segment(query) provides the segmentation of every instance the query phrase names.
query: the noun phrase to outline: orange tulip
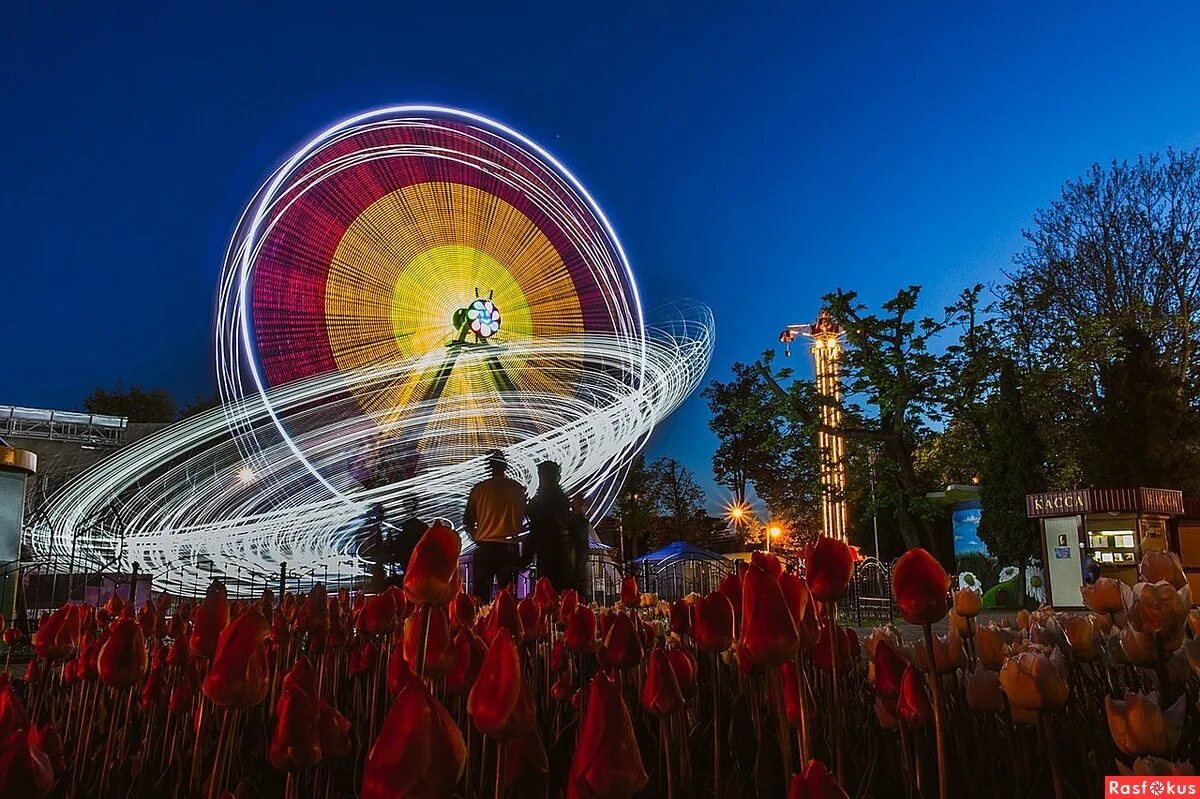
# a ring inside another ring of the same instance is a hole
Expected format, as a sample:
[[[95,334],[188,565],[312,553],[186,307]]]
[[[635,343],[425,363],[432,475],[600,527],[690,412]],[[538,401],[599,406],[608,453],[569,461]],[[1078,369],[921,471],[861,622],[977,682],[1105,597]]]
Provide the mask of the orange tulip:
[[[632,619],[624,613],[619,612],[614,615],[612,623],[604,637],[603,649],[606,661],[609,664],[623,670],[633,668],[640,664],[644,654],[642,641]]]
[[[920,671],[910,663],[906,668],[901,683],[900,691],[897,703],[897,709],[900,716],[906,723],[913,724],[927,723],[934,718],[934,711],[926,690]]]
[[[787,799],[848,799],[848,795],[830,773],[822,762],[814,759],[809,761],[801,774],[793,775]]]
[[[598,672],[592,679],[579,738],[569,773],[567,791],[567,799],[628,799],[644,788],[648,781],[628,710],[622,697],[620,685],[603,672]]]
[[[693,636],[699,651],[714,652],[726,651],[732,644],[734,629],[734,607],[725,594],[720,592],[714,592],[700,599],[696,605],[693,621]]]
[[[597,621],[594,611],[586,605],[575,607],[568,619],[564,638],[564,642],[567,648],[576,653],[583,654],[591,651],[595,644]]]
[[[34,638],[34,648],[37,656],[50,662],[59,662],[68,659],[75,651],[79,642],[81,631],[80,614],[75,605],[65,604],[41,622]]]
[[[444,604],[450,601],[460,589],[461,577],[458,569],[461,550],[461,539],[452,529],[442,523],[435,523],[426,530],[412,552],[404,578],[404,591],[410,601],[427,604]]]
[[[319,710],[315,697],[301,686],[309,681],[307,674],[303,677],[289,681],[285,678],[284,687],[276,703],[276,722],[268,748],[268,760],[274,768],[283,771],[299,771],[315,764],[321,759],[322,753],[318,728]],[[306,660],[302,667],[299,661],[292,671],[307,666]]]
[[[822,534],[817,540],[807,558],[806,577],[811,594],[822,602],[835,602],[844,597],[854,570],[854,557],[849,546],[840,540]]]
[[[948,609],[948,594],[950,579],[943,567],[932,555],[922,548],[915,548],[905,553],[895,564],[892,576],[893,592],[901,615],[908,623],[925,625],[935,623],[946,616]]]
[[[104,684],[118,689],[130,687],[140,681],[148,666],[148,657],[142,627],[132,617],[122,617],[112,627],[104,644],[99,650],[97,664],[100,679]]]
[[[622,579],[620,590],[620,600],[623,605],[630,608],[635,608],[639,606],[641,595],[635,575],[625,575]]]
[[[270,627],[261,613],[255,609],[242,614],[221,633],[211,667],[203,685],[204,694],[216,704],[231,707],[247,707],[259,704],[266,696],[269,686],[269,664],[264,643],[270,633]]]
[[[193,621],[193,631],[190,645],[193,655],[210,659],[215,656],[219,638],[230,622],[230,612],[225,587],[215,580],[209,586],[204,600],[195,611]]]
[[[799,643],[799,633],[776,574],[774,574],[769,561],[755,557],[760,554],[756,552],[742,582],[743,591],[742,602],[743,617],[739,650],[751,663],[777,666],[795,656]]]
[[[650,654],[641,698],[643,706],[649,714],[662,716],[672,715],[684,709],[684,698],[667,653],[660,647],[656,647]]]
[[[11,797],[34,797],[47,795],[54,786],[55,780],[53,767],[47,754],[37,746],[38,734],[34,726],[13,732],[0,742],[0,796]]]
[[[490,644],[477,678],[468,696],[467,709],[476,727],[481,733],[500,740],[506,740],[528,734],[536,722],[534,704],[522,674],[519,652],[511,636],[505,631],[499,631]]]
[[[381,732],[368,753],[363,775],[360,799],[391,799],[451,797],[463,771],[466,758],[466,748],[462,734],[451,716],[420,681],[411,681],[398,695],[384,722]]]

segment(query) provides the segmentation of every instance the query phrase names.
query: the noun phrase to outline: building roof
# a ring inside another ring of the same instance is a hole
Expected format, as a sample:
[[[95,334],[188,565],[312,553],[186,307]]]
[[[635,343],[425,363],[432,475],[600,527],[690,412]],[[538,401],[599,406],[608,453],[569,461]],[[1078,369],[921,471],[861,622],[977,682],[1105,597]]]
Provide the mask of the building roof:
[[[645,562],[656,563],[671,559],[684,560],[700,560],[723,561],[728,559],[724,556],[701,547],[681,541],[677,541],[668,544],[659,549],[635,559],[637,563]]]

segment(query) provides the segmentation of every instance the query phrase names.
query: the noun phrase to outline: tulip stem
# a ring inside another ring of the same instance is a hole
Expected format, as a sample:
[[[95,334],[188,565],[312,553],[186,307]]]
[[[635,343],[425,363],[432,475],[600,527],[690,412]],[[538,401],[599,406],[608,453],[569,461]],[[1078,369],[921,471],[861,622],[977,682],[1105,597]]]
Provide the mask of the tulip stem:
[[[670,738],[666,716],[660,716],[660,739],[662,740],[668,799],[673,799],[674,794],[673,773],[671,758]]]
[[[494,795],[494,799],[501,799],[503,792],[503,766],[504,744],[501,740],[496,739],[496,773]]]
[[[218,736],[215,759],[209,785],[208,799],[212,799],[219,795],[219,787],[222,781],[222,773],[224,769],[224,752],[230,719],[230,710],[227,706],[224,711]]]
[[[719,797],[721,793],[721,758],[720,735],[721,728],[720,719],[720,694],[721,652],[713,652],[713,667],[714,671],[712,683],[712,697],[713,701],[712,716],[713,759],[714,769],[714,797]]]
[[[1063,799],[1063,786],[1061,776],[1059,772],[1058,757],[1055,744],[1055,740],[1052,730],[1052,725],[1045,710],[1038,713],[1049,755],[1055,799]]]
[[[423,679],[424,677],[428,637],[430,628],[430,606],[422,604],[420,609],[421,617],[421,626],[419,644],[416,667],[417,676]]]
[[[938,788],[939,799],[945,799],[949,796],[948,787],[945,750],[943,696],[943,687],[937,671],[932,629],[930,623],[924,623],[923,628],[927,655],[930,666],[931,682],[933,693],[933,701],[937,762],[939,783]]]
[[[114,699],[110,706],[109,729],[107,739],[110,745],[104,746],[105,754],[100,779],[100,785],[98,796],[103,796],[105,791],[109,769],[109,759],[113,748],[111,744],[115,734],[116,718],[118,714],[117,701],[118,694],[115,690],[113,693]]]
[[[810,692],[807,675],[800,652],[794,658],[799,704],[799,723],[797,732],[801,767],[811,761],[808,707],[808,701]]]
[[[831,720],[833,730],[835,757],[835,769],[838,782],[846,788],[844,756],[845,740],[841,703],[841,691],[839,665],[839,642],[837,622],[837,602],[831,602],[827,604],[828,612],[829,633],[828,638],[830,646],[831,660],[832,707]]]

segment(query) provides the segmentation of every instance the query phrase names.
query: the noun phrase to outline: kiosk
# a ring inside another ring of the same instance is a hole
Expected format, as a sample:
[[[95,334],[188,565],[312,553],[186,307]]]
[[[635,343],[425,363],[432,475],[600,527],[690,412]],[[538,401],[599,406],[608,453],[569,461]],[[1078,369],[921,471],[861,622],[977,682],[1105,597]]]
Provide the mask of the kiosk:
[[[1083,608],[1081,591],[1083,567],[1089,559],[1098,565],[1103,575],[1120,579],[1130,584],[1136,582],[1138,564],[1144,552],[1172,549],[1168,533],[1173,520],[1184,514],[1183,496],[1181,491],[1154,488],[1100,489],[1091,488],[1035,494],[1026,496],[1028,517],[1038,519],[1046,583],[1047,603],[1057,608]]]
[[[6,446],[0,438],[0,613],[11,619],[14,615],[17,585],[19,578],[20,551],[26,479],[36,471],[36,455],[28,451]]]

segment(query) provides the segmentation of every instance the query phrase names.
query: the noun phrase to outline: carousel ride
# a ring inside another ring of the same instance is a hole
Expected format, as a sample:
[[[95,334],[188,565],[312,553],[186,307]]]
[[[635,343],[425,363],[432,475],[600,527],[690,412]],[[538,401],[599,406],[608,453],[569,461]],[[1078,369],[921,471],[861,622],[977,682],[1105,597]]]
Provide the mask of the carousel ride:
[[[346,120],[313,137],[276,171],[248,204],[228,248],[219,289],[215,340],[221,405],[117,452],[58,491],[26,534],[34,553],[71,558],[85,568],[170,570],[195,586],[232,564],[266,575],[282,564],[319,571],[332,582],[363,573],[364,531],[372,517],[459,521],[471,486],[485,475],[487,453],[503,449],[514,477],[535,491],[537,462],[549,459],[561,464],[564,489],[585,496],[593,519],[608,510],[628,466],[655,426],[696,388],[711,357],[713,326],[708,309],[683,303],[646,317],[627,258],[607,218],[580,183],[553,157],[517,132],[477,115],[440,107],[385,108]]]

